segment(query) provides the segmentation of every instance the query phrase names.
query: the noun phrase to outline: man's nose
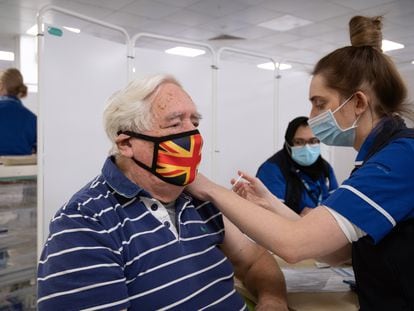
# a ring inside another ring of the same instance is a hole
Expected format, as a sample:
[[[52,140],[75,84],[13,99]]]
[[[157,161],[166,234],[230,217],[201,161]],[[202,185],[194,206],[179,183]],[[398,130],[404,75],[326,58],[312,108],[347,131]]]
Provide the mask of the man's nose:
[[[186,122],[184,124],[185,130],[188,131],[194,130],[197,129],[197,126],[195,126],[192,120],[186,120]]]

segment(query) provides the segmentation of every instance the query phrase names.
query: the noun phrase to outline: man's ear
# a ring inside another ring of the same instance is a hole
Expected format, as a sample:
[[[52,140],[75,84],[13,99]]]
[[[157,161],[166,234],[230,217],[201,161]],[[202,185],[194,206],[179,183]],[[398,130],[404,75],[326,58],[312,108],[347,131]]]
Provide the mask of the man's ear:
[[[361,91],[357,91],[354,96],[355,96],[356,101],[355,112],[358,116],[363,114],[365,111],[369,109],[369,99],[366,93],[365,93]]]
[[[115,142],[118,148],[120,154],[126,157],[131,158],[133,157],[133,153],[132,146],[130,141],[131,137],[127,135],[123,134],[120,134],[115,140]]]

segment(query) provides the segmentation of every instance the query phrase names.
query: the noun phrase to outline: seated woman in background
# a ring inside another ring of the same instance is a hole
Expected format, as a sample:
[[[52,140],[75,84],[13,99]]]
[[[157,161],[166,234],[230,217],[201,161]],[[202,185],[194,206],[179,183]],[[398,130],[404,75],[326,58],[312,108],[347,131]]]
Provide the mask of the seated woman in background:
[[[298,214],[306,214],[310,209],[320,205],[322,201],[328,197],[330,193],[338,187],[337,181],[332,168],[328,162],[321,157],[320,152],[320,141],[314,135],[307,122],[307,117],[302,116],[294,119],[288,124],[285,135],[285,142],[283,148],[267,160],[260,166],[256,175],[272,193]]]
[[[36,115],[26,108],[22,103],[20,99],[27,96],[27,87],[23,82],[23,78],[19,70],[14,68],[10,68],[4,71],[0,71],[0,155],[29,155],[36,152],[37,130],[37,120]]]

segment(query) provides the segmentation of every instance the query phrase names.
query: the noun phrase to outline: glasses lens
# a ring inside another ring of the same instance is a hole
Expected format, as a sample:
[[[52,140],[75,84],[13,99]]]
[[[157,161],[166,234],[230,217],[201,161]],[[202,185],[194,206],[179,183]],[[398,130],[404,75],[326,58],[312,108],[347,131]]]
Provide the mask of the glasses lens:
[[[306,140],[299,138],[294,138],[293,140],[293,144],[296,146],[304,146],[306,144]]]
[[[319,144],[320,142],[321,141],[317,138],[315,137],[309,140],[309,144]]]
[[[320,142],[320,140],[318,138],[314,137],[308,140],[307,140],[300,138],[294,138],[292,141],[294,146],[305,146],[307,144],[311,145],[315,144],[319,144]]]

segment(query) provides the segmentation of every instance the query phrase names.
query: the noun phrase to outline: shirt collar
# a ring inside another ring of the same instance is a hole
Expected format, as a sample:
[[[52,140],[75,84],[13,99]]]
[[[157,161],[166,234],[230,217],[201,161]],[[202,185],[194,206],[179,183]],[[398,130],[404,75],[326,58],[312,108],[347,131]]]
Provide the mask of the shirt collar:
[[[379,131],[378,130],[386,120],[386,118],[383,118],[371,131],[363,143],[357,155],[356,160],[355,159],[356,164],[362,164],[370,149],[373,144],[375,139],[377,136]]]
[[[17,103],[21,103],[20,99],[18,97],[9,95],[3,95],[1,96],[0,97],[0,101],[13,101]]]
[[[112,156],[107,158],[102,169],[102,174],[105,179],[110,186],[112,188],[118,193],[127,198],[131,198],[135,197],[139,195],[142,196],[151,197],[149,193],[127,178],[120,169],[116,166],[115,162],[115,158]]]
[[[193,199],[191,195],[187,193],[183,192],[182,192],[176,200],[176,206],[184,206],[185,203],[193,201]]]
[[[127,198],[131,198],[139,196],[147,197],[152,198],[149,192],[140,187],[125,176],[123,172],[116,166],[114,157],[110,155],[106,160],[102,169],[102,174],[109,186],[121,195]],[[177,206],[183,206],[185,202],[192,200],[192,196],[187,193],[181,193],[177,199]]]

